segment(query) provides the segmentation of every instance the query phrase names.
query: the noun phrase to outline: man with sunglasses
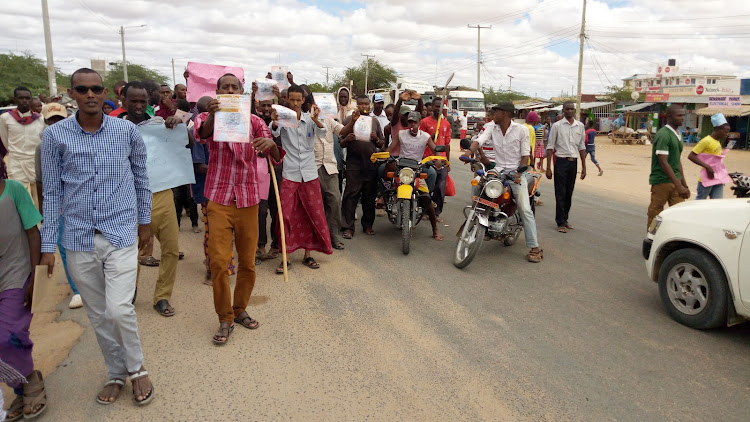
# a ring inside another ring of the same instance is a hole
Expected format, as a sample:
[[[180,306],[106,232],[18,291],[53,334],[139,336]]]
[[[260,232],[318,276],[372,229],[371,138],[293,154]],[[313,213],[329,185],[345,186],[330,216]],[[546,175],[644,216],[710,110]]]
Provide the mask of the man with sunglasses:
[[[139,405],[146,405],[154,398],[154,389],[143,366],[143,357],[135,310],[132,302],[135,295],[138,247],[144,245],[151,236],[151,195],[146,168],[146,148],[136,126],[125,120],[104,115],[102,105],[107,95],[100,75],[92,69],[82,68],[72,73],[69,94],[77,103],[79,111],[74,116],[47,128],[42,137],[42,165],[44,185],[44,220],[42,228],[41,265],[48,265],[48,278],[53,276],[59,216],[64,216],[62,243],[66,250],[69,273],[79,291],[103,354],[109,380],[95,399],[101,404],[110,404],[117,400],[128,376],[133,386],[133,399]]]

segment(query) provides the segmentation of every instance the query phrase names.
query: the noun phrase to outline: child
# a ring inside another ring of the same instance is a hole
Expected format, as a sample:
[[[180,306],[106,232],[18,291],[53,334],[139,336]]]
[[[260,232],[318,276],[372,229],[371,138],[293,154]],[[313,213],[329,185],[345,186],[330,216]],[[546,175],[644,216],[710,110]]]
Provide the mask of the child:
[[[43,219],[34,205],[31,197],[23,185],[15,180],[0,179],[0,218],[4,222],[0,227],[0,358],[21,374],[25,374],[27,383],[7,383],[14,390],[16,397],[9,409],[6,421],[14,421],[25,417],[29,419],[39,416],[46,408],[46,394],[41,373],[34,369],[32,354],[33,343],[30,338],[29,328],[32,316],[30,309],[34,278],[34,270],[40,259],[41,239],[37,224]],[[0,174],[4,174],[4,163],[0,159]]]

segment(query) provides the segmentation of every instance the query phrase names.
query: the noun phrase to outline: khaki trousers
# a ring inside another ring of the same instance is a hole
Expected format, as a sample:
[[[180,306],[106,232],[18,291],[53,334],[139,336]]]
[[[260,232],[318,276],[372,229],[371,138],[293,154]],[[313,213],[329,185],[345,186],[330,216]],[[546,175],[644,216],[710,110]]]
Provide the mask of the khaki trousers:
[[[211,229],[211,233],[208,239],[208,254],[210,258],[211,273],[213,285],[214,306],[220,322],[232,323],[235,317],[246,310],[256,280],[255,263],[255,256],[259,234],[258,219],[258,205],[238,209],[236,205],[228,206],[209,201],[207,207],[209,224]],[[238,256],[236,281],[233,300],[231,294],[227,269],[232,256],[232,242],[233,236]]]
[[[669,204],[671,206],[682,202],[686,199],[680,197],[677,192],[677,188],[671,183],[655,184],[651,186],[651,201],[648,210],[648,215],[647,228],[649,227],[652,221],[664,208],[665,204]]]
[[[154,304],[163,299],[170,300],[176,279],[176,273],[179,256],[179,231],[173,197],[171,189],[152,193],[151,229],[153,236],[159,241],[161,249],[161,260],[159,266],[159,273],[154,292]],[[139,256],[150,256],[153,251],[153,241],[151,241],[139,251]],[[138,265],[138,275],[141,269]]]

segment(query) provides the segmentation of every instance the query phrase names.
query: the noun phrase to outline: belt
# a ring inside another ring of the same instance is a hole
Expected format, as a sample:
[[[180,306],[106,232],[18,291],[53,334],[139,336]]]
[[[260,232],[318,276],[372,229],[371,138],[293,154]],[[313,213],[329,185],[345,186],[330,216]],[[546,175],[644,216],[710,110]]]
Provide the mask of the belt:
[[[558,159],[563,159],[569,161],[577,161],[577,158],[569,157],[558,157]]]
[[[103,234],[100,230],[96,229],[95,230],[95,234]]]

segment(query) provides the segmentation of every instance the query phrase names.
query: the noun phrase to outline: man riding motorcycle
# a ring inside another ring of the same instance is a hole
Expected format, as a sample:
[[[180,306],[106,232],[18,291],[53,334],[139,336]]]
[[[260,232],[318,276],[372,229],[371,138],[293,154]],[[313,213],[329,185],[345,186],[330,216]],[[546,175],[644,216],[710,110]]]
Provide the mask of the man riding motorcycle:
[[[469,151],[469,158],[473,158],[480,147],[487,146],[493,146],[495,157],[496,170],[515,170],[529,163],[530,152],[530,139],[528,129],[523,125],[513,122],[513,116],[515,109],[513,103],[505,102],[494,107],[494,125],[480,134],[477,140],[473,142]],[[528,196],[528,180],[521,173],[517,173],[511,189],[523,223],[527,247],[531,248],[526,258],[529,262],[538,263],[543,259],[543,251],[538,246],[535,220]],[[489,165],[490,161],[484,155],[481,159],[484,165]]]
[[[419,112],[413,111],[407,115],[408,129],[400,131],[398,137],[393,137],[393,142],[387,147],[387,152],[391,153],[400,149],[400,158],[406,158],[418,161],[422,160],[427,145],[434,151],[436,146],[431,136],[423,131],[419,130],[421,116]],[[432,226],[434,240],[442,241],[444,238],[438,231],[435,210],[431,199],[429,195],[419,195],[420,207],[426,210]],[[422,169],[427,173],[426,183],[431,194],[436,183],[437,175],[436,170],[431,166]],[[387,171],[394,171],[395,167],[394,163],[387,164],[385,163],[379,166],[378,171],[378,176],[381,181]],[[386,167],[391,165],[391,169]]]

